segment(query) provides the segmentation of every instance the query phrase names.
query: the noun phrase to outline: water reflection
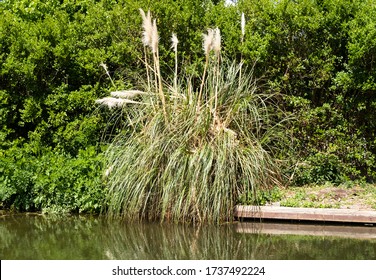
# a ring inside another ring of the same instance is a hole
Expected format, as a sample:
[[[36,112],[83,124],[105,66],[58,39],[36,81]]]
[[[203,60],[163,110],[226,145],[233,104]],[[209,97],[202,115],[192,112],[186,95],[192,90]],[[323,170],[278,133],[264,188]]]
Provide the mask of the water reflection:
[[[376,259],[376,239],[357,239],[322,236],[261,234],[259,228],[255,227],[250,231],[239,230],[239,224],[233,224],[218,226],[206,226],[196,227],[184,225],[131,224],[120,221],[109,221],[102,218],[77,216],[64,218],[43,216],[12,215],[0,217],[0,259],[146,259]]]

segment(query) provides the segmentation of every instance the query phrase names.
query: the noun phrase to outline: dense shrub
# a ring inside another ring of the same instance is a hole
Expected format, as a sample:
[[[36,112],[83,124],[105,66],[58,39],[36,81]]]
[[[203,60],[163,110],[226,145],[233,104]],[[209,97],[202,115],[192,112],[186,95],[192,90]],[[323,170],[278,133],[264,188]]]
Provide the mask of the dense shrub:
[[[356,179],[374,181],[376,168],[375,153],[375,121],[374,112],[375,97],[373,56],[375,45],[374,19],[375,9],[374,1],[329,0],[265,1],[239,1],[239,9],[245,12],[248,20],[246,39],[244,48],[244,60],[251,61],[257,59],[256,70],[260,77],[264,77],[273,88],[284,95],[286,109],[294,113],[296,117],[290,131],[294,140],[293,167],[290,171],[297,184],[327,181],[335,182]]]
[[[51,151],[46,151],[40,156],[34,156],[28,152],[27,148],[12,149],[2,152],[0,160],[0,201],[2,201],[4,207],[16,210],[31,211],[56,212],[73,212],[98,213],[103,205],[104,193],[104,189],[101,184],[102,168],[102,157],[98,155],[93,147],[90,147],[85,150],[81,150],[75,158],[65,154]]]

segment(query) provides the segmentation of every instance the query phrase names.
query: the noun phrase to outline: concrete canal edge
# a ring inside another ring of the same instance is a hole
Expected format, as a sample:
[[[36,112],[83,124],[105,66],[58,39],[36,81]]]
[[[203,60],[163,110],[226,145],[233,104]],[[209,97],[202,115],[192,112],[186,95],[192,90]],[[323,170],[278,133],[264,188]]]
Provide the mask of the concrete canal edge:
[[[240,219],[269,220],[303,221],[318,222],[329,222],[348,223],[371,224],[376,224],[376,211],[369,211],[353,209],[341,209],[319,208],[299,208],[275,206],[247,206],[239,205],[235,207],[235,217]]]
[[[271,223],[265,222],[261,223],[257,222],[244,222],[236,224],[236,230],[238,233],[257,234],[284,235],[297,235],[312,236],[335,237],[347,238],[366,239],[376,239],[376,227],[355,226],[341,225],[306,224],[278,223]]]

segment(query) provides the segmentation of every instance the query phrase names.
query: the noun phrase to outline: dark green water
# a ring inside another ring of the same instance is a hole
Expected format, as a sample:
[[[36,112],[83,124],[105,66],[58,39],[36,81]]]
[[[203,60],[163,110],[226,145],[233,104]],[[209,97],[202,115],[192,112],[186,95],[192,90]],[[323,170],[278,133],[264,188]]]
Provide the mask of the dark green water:
[[[0,259],[56,259],[60,260],[65,259],[73,260],[80,259],[205,259],[306,259],[336,259],[340,260],[351,259],[376,259],[376,239],[361,239],[295,235],[281,235],[239,232],[239,225],[206,226],[196,227],[181,225],[140,224],[130,224],[119,221],[108,221],[102,218],[78,216],[61,218],[44,216],[16,215],[0,216]]]

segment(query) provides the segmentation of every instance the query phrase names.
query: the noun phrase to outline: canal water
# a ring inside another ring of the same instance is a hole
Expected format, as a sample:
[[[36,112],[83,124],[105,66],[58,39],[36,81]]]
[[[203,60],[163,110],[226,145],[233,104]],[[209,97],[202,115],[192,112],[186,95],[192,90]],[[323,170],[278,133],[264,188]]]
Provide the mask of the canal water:
[[[124,259],[143,260],[147,259],[190,260],[235,259],[296,260],[334,259],[339,260],[376,259],[376,241],[375,228],[330,226],[320,226],[308,225],[302,228],[298,225],[289,228],[284,224],[236,223],[217,226],[194,226],[170,224],[136,223],[129,223],[117,220],[110,221],[104,218],[83,216],[60,217],[22,214],[23,215],[6,215],[0,216],[0,259],[44,260],[48,259],[67,260],[91,260]]]

